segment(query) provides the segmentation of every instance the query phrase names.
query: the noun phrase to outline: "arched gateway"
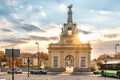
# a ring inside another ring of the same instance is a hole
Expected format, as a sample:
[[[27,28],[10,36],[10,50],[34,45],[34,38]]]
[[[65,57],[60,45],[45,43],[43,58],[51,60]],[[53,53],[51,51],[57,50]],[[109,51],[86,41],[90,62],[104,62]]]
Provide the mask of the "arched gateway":
[[[71,55],[69,55],[65,57],[65,71],[68,72],[73,72],[74,62],[74,57]]]
[[[58,43],[54,43],[53,45],[53,43],[49,44],[48,51],[49,55],[48,70],[49,71],[58,71],[63,72],[61,71],[66,71],[66,68],[70,68],[72,67],[74,72],[79,71],[89,71],[90,69],[90,63],[91,49],[91,45],[88,43],[84,43],[80,42],[80,40],[78,38],[78,31],[80,31],[76,28],[76,24],[74,22],[73,24],[72,15],[72,5],[69,5],[68,8],[68,16],[67,23],[64,24],[62,30],[60,37],[60,39]]]
[[[74,65],[74,60],[73,56],[69,55],[65,57],[65,67],[73,67]]]

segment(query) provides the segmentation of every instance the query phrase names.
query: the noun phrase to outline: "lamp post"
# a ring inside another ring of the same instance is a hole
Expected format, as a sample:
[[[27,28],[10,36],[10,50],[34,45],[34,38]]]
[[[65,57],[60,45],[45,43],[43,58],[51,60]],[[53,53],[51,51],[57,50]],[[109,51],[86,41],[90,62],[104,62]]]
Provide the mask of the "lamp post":
[[[36,45],[38,45],[38,69],[39,67],[39,44],[40,43],[36,42]]]
[[[119,46],[119,44],[115,44],[115,55],[117,52],[117,46]]]

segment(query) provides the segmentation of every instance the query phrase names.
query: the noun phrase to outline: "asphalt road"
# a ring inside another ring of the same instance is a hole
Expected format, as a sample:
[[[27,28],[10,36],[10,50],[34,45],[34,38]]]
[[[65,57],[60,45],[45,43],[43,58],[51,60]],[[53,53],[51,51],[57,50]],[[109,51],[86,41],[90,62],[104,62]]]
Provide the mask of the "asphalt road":
[[[74,74],[64,73],[57,73],[47,72],[49,73],[45,75],[35,74],[32,75],[31,73],[29,76],[29,78],[27,72],[25,72],[21,74],[15,74],[14,79],[15,80],[118,80],[120,79],[109,77],[103,77],[100,75],[95,75],[91,73],[78,73]],[[12,75],[10,74],[5,73],[7,72],[0,72],[0,80],[12,80]]]

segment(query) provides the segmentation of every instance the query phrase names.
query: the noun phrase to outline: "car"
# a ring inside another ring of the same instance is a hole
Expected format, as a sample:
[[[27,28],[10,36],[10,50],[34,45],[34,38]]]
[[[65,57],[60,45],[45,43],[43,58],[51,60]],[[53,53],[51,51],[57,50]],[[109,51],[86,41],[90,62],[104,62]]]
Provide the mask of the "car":
[[[47,70],[46,70],[43,68],[37,68],[39,69],[31,70],[30,73],[33,74],[47,74]]]
[[[17,68],[13,68],[14,73],[17,74],[22,74],[22,69]],[[11,69],[7,71],[8,74],[12,73],[12,69]]]
[[[97,69],[93,71],[93,74],[99,74],[100,71]]]

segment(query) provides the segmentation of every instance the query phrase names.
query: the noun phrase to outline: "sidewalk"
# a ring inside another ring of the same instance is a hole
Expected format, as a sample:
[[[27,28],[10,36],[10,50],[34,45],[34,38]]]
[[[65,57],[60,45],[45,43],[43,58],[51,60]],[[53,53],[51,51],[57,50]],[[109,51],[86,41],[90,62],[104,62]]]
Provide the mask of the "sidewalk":
[[[76,75],[92,75],[94,73],[92,72],[49,72],[46,74],[53,75],[58,75],[63,74]]]
[[[0,72],[0,76],[7,74],[7,72]]]

